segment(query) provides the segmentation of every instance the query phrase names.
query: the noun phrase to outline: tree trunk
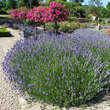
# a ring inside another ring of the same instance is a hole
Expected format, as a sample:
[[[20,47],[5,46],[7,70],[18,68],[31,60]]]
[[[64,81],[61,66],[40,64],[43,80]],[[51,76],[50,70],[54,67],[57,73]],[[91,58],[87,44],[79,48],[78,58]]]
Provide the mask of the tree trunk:
[[[57,36],[58,32],[58,25],[56,21],[55,23],[55,33]]]
[[[44,33],[46,31],[45,26],[45,22],[44,25]]]

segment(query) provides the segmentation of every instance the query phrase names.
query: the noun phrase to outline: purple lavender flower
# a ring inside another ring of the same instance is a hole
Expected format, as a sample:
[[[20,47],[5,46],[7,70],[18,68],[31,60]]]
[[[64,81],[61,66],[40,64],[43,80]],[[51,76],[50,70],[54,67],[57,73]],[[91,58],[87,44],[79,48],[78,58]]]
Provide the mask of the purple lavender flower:
[[[35,87],[35,84],[28,84],[29,89],[31,87]]]
[[[74,105],[80,103],[81,103],[93,98],[97,93],[104,89],[103,87],[110,84],[110,74],[109,69],[110,65],[109,58],[110,38],[106,35],[96,31],[85,29],[79,29],[81,30],[76,30],[74,33],[66,35],[59,35],[55,36],[54,34],[49,35],[51,34],[48,33],[37,36],[37,38],[31,38],[17,41],[15,45],[13,47],[7,54],[3,63],[2,62],[3,68],[3,70],[7,73],[5,73],[11,81],[16,82],[14,83],[15,87],[21,87],[22,90],[27,91],[34,96],[39,99],[45,100],[46,101],[50,103],[53,103],[61,105],[70,104]],[[105,89],[108,90],[108,88]],[[78,100],[77,102],[75,101]]]

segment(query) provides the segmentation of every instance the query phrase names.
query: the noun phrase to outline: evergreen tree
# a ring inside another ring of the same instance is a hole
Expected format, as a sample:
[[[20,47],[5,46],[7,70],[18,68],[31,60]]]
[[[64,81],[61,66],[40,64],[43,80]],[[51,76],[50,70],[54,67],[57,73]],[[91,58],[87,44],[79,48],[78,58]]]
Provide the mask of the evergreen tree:
[[[89,5],[101,7],[99,6],[102,6],[103,2],[102,4],[102,0],[89,0]]]
[[[110,9],[110,3],[109,1],[106,7],[108,9]]]
[[[41,0],[18,0],[18,7],[21,7],[26,6],[27,8],[31,8],[35,6],[39,6],[39,1]]]
[[[17,3],[18,8],[21,7],[25,6],[25,4],[24,0],[18,0]]]
[[[79,3],[84,2],[84,0],[75,0],[75,2]]]
[[[110,19],[110,3],[109,1],[106,7],[107,12],[106,10],[107,17],[109,17]]]
[[[1,2],[3,7],[6,7],[6,0],[2,0]]]
[[[6,7],[9,9],[13,9],[17,7],[17,1],[15,0],[8,0],[6,3]],[[5,1],[6,1],[7,0],[5,0]]]

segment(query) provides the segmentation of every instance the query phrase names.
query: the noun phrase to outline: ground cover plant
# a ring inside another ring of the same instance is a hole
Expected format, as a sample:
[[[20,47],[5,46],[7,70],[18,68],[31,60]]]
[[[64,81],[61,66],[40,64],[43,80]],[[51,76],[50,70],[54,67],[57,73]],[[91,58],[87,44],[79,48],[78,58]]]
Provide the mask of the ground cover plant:
[[[99,93],[105,90],[109,90],[110,78],[110,64],[109,55],[110,39],[107,35],[99,33],[100,32],[84,29],[80,29],[71,34],[67,35],[57,35],[57,36],[53,34],[43,34],[36,39],[37,38],[26,39],[18,41],[11,50],[7,54],[3,63],[3,68],[6,72],[6,74],[10,80],[14,82],[14,87],[17,87],[25,92],[26,92],[36,100],[39,100],[50,104],[57,105],[61,107],[65,106],[66,107],[75,106],[86,102],[93,99]]]
[[[11,36],[11,35],[7,29],[5,27],[1,27],[0,30],[0,37],[7,37]]]

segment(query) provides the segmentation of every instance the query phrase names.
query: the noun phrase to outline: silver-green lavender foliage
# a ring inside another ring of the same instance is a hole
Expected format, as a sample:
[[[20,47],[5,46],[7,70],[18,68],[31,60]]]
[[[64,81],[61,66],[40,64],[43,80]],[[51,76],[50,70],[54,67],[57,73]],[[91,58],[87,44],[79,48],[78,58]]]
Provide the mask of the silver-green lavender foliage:
[[[109,37],[101,34],[96,31],[86,30],[88,29],[81,29],[83,30],[78,30],[73,33],[69,35],[60,35],[56,36],[53,34],[48,34],[40,36],[36,39],[34,38],[21,40],[17,42],[16,43],[12,49],[7,54],[3,63],[3,68],[6,72],[6,74],[10,80],[15,81],[14,85],[18,87],[19,84],[20,89],[28,92],[30,96],[34,97],[37,100],[41,100],[45,102],[61,106],[75,106],[75,105],[84,103],[94,98],[97,94],[105,89],[109,90],[110,76],[110,66],[109,49],[110,45],[109,41],[110,41]]]

